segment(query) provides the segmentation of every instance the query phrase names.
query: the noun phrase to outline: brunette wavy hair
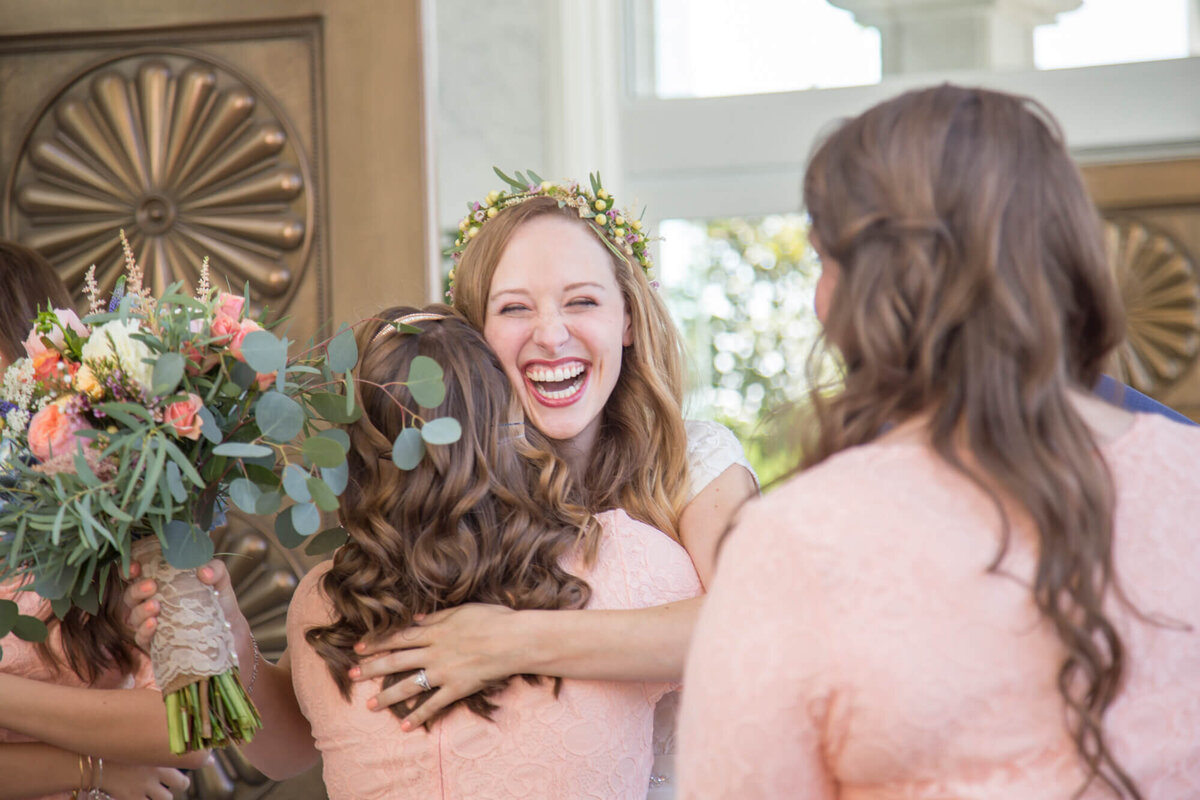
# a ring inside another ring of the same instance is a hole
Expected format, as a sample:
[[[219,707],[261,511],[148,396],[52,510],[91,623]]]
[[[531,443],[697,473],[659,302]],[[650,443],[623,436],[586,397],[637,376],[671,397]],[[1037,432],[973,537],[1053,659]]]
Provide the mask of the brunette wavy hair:
[[[597,242],[611,258],[615,276],[632,324],[632,344],[624,349],[620,375],[603,412],[602,423],[585,475],[577,476],[584,506],[595,512],[620,507],[634,517],[679,539],[678,517],[686,498],[688,483],[687,445],[682,413],[684,348],[662,301],[640,267],[611,252],[597,236]],[[495,270],[512,236],[519,227],[532,219],[555,215],[573,224],[589,227],[572,208],[561,208],[553,198],[537,197],[500,211],[467,246],[455,271],[454,306],[481,332],[486,322],[488,299]]]
[[[406,629],[417,615],[472,602],[498,604],[517,609],[582,608],[591,594],[587,582],[564,569],[561,559],[575,552],[594,553],[600,534],[599,525],[585,509],[569,500],[572,490],[567,467],[530,432],[528,439],[503,369],[479,332],[447,306],[431,306],[424,311],[446,315],[441,319],[413,322],[420,334],[397,332],[391,323],[419,310],[395,307],[382,313],[378,322],[360,328],[357,339],[361,356],[355,375],[363,416],[348,427],[351,445],[347,458],[350,478],[341,506],[349,541],[337,551],[320,587],[333,605],[334,621],[306,631],[306,640],[325,661],[342,694],[349,700],[348,668],[360,660],[352,648],[360,639]],[[414,357],[430,356],[444,369],[445,399],[433,415],[454,417],[462,424],[462,438],[450,445],[431,445],[415,469],[401,472],[391,461],[393,441],[412,420],[418,405],[404,384]],[[488,698],[508,682],[499,681],[458,702],[487,718],[496,707]],[[401,719],[428,698],[428,692],[408,706],[391,709]],[[384,685],[391,685],[414,673],[408,671],[387,677]]]
[[[1032,590],[1034,602],[1056,631],[1065,651],[1058,678],[1070,730],[1088,773],[1081,794],[1097,778],[1120,796],[1140,797],[1133,780],[1116,761],[1105,739],[1103,715],[1119,692],[1126,659],[1121,639],[1103,607],[1108,592],[1117,591],[1112,561],[1114,485],[1095,439],[1069,397],[1095,385],[1107,356],[1123,337],[1124,316],[1103,247],[1099,217],[1050,113],[1030,99],[990,91],[945,85],[900,95],[841,125],[817,148],[807,171],[803,190],[818,247],[841,267],[825,320],[826,340],[840,351],[844,363],[843,390],[831,396],[815,388],[816,434],[805,455],[805,467],[877,436],[886,425],[922,415],[937,454],[989,494],[1002,514],[1003,536],[992,570],[998,569],[1010,540],[1010,521],[1003,502],[1012,502],[1029,516],[1038,538],[1039,554]]]
[[[102,673],[115,668],[125,675],[136,671],[139,657],[135,644],[122,622],[123,612],[120,597],[124,585],[114,569],[109,575],[93,614],[73,605],[61,619],[50,613],[45,621],[49,627],[59,626],[62,643],[61,654],[49,645],[49,640],[39,643],[36,649],[43,662],[56,671],[66,666],[87,683],[93,683]],[[0,241],[0,293],[4,306],[0,319],[0,354],[10,363],[24,356],[24,342],[39,311],[51,308],[73,308],[73,302],[67,288],[51,264],[36,251],[12,241]]]

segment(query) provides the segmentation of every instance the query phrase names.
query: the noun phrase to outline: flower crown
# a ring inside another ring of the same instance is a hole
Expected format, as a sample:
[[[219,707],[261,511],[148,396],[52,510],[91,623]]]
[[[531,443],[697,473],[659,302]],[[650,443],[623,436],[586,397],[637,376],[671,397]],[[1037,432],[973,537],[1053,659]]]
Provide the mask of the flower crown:
[[[512,190],[491,191],[483,202],[468,203],[469,213],[459,223],[459,232],[452,247],[444,252],[453,259],[456,268],[465,249],[486,223],[504,209],[538,197],[549,197],[556,200],[560,208],[570,207],[576,210],[580,218],[588,221],[603,243],[617,256],[642,268],[649,280],[653,263],[646,245],[651,240],[642,229],[642,223],[627,211],[619,211],[610,195],[603,187],[598,173],[589,175],[590,189],[582,190],[577,182],[557,182],[545,181],[531,170],[524,174],[518,171],[514,180],[497,168],[493,168],[496,173]],[[450,289],[447,296],[452,296],[455,273],[453,268],[449,273]]]

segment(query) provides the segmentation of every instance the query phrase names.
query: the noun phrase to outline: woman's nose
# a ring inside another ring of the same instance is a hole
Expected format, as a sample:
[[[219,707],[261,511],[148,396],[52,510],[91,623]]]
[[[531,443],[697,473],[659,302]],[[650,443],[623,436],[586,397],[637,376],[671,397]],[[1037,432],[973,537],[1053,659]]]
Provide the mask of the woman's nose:
[[[539,315],[533,336],[534,343],[547,352],[555,352],[569,340],[570,334],[561,315],[556,313]]]

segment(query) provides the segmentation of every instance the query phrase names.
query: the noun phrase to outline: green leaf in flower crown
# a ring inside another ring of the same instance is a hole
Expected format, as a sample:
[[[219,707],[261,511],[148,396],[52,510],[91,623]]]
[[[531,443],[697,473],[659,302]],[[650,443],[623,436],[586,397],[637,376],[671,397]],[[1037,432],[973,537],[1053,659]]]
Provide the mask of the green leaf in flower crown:
[[[335,440],[320,436],[314,436],[305,440],[301,448],[303,454],[310,462],[319,467],[332,468],[344,463],[346,458],[346,450]]]
[[[181,520],[169,520],[164,527],[164,537],[166,541],[163,550],[164,557],[169,564],[178,569],[197,569],[213,558],[214,548],[211,538],[199,528]]]
[[[65,616],[71,607],[70,599],[66,597],[50,600],[51,608],[55,616],[61,621]]]
[[[345,328],[332,339],[327,346],[327,359],[330,369],[336,373],[343,373],[353,368],[358,361],[358,351],[353,332],[350,328]]]
[[[286,366],[287,353],[286,344],[270,332],[263,330],[251,332],[244,337],[242,348],[242,352],[247,364],[258,373],[268,374],[284,370]]]
[[[233,503],[244,512],[251,514],[257,513],[256,506],[262,492],[256,484],[247,478],[236,478],[229,484],[229,496]]]
[[[0,599],[0,638],[7,636],[12,629],[19,615],[19,606],[13,601],[5,599]]]
[[[339,507],[339,502],[336,496],[328,485],[321,478],[313,477],[309,477],[306,481],[306,486],[313,501],[320,510],[325,511],[336,511]]]
[[[349,538],[346,530],[340,526],[326,529],[310,537],[304,551],[308,555],[316,556],[330,552],[345,543]]]
[[[361,411],[356,405],[351,413],[346,411],[346,399],[343,395],[329,392],[318,392],[309,396],[308,400],[314,411],[323,419],[336,424],[347,424],[355,422],[361,415]]]
[[[255,419],[263,435],[278,442],[289,442],[297,436],[303,428],[306,417],[302,406],[292,398],[273,390],[264,393],[258,400],[255,406]]]
[[[165,397],[173,393],[184,376],[185,358],[181,353],[174,352],[160,354],[154,364],[152,375],[152,393],[160,397]]]
[[[396,467],[403,470],[412,470],[418,465],[425,452],[424,443],[419,429],[409,427],[403,430],[397,437],[393,445],[392,460]]]
[[[19,615],[12,628],[12,633],[22,640],[35,643],[45,641],[48,635],[48,630],[46,624],[36,617],[25,615]]]
[[[270,491],[268,492],[263,492],[256,502],[254,513],[260,516],[266,516],[276,513],[281,505],[282,501],[282,494],[277,491]]]
[[[202,425],[201,433],[206,439],[215,444],[220,444],[222,440],[222,433],[216,418],[207,406],[201,406],[197,412],[197,416],[200,418]]]
[[[320,472],[322,477],[335,495],[340,496],[344,492],[348,482],[349,469],[347,463],[343,462],[335,467],[321,467]]]
[[[298,503],[308,503],[311,499],[307,486],[308,473],[295,464],[290,464],[284,467],[282,481],[283,487],[289,497]]]
[[[237,458],[256,457],[267,456],[272,454],[271,448],[265,445],[250,443],[228,442],[217,446],[212,450],[215,455]]]
[[[305,537],[297,532],[293,524],[292,515],[290,511],[278,514],[275,518],[274,528],[277,539],[284,548],[293,549],[304,543]]]
[[[421,406],[427,408],[434,408],[440,405],[445,397],[445,388],[443,380],[443,371],[441,367],[434,359],[420,355],[415,357],[411,363],[408,378],[406,384],[414,399]]]
[[[306,537],[315,533],[320,529],[321,522],[319,509],[313,502],[295,504],[290,510],[292,524],[298,534]]]
[[[53,575],[39,575],[32,584],[32,589],[43,598],[54,600],[67,597],[71,590],[75,575],[73,571],[65,570]]]
[[[428,421],[420,430],[421,437],[429,444],[446,445],[456,442],[461,438],[462,432],[461,426],[457,419],[450,417],[443,417]]]

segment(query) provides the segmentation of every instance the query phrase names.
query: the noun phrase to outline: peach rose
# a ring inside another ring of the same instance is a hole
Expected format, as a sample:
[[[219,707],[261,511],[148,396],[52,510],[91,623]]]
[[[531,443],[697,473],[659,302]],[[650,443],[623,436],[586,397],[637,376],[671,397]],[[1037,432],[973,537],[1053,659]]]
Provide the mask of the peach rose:
[[[166,408],[164,412],[164,422],[169,423],[179,437],[197,440],[201,437],[202,422],[197,412],[203,405],[202,399],[194,393],[189,393],[185,400],[177,401]]]
[[[38,411],[32,418],[28,432],[28,444],[33,455],[41,461],[46,461],[53,457],[68,454],[74,451],[78,443],[87,446],[88,442],[86,438],[75,436],[76,432],[90,427],[87,422],[78,416],[69,414],[63,410],[69,398],[62,398]]]
[[[37,380],[44,382],[56,376],[58,366],[62,361],[60,353],[55,349],[44,348],[31,358],[34,369],[34,373]]]
[[[261,326],[252,320],[245,320],[240,323],[236,333],[234,333],[229,345],[229,349],[234,358],[240,361],[245,361],[244,355],[242,349],[245,337],[252,332],[262,330]]]
[[[275,382],[277,376],[277,372],[272,372],[270,373],[256,373],[256,379],[257,385],[260,391],[264,391]]]
[[[239,321],[235,318],[223,315],[216,316],[211,325],[211,334],[217,343],[227,343],[236,335],[240,327]]]
[[[220,292],[217,299],[218,303],[216,313],[218,317],[224,316],[232,319],[236,321],[240,319],[245,305],[245,301],[244,297],[224,292]]]

